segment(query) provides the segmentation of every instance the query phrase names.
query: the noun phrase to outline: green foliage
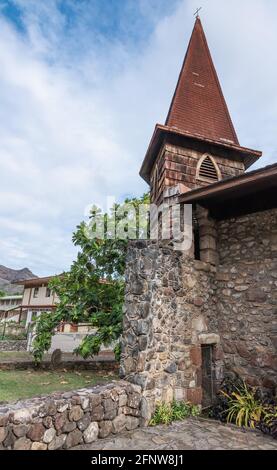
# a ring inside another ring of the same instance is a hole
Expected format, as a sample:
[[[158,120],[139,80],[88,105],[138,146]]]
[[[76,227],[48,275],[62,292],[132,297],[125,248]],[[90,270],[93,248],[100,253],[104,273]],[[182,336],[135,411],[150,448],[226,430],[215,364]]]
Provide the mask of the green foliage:
[[[197,416],[200,414],[200,410],[199,406],[191,404],[192,403],[179,401],[173,401],[172,408],[172,419],[173,421],[182,420],[190,416]]]
[[[100,238],[93,238],[89,235],[95,230],[97,220],[102,216],[101,211],[94,206],[91,211],[89,224],[82,222],[77,228],[73,236],[73,244],[79,247],[77,258],[73,263],[69,272],[55,278],[49,286],[57,294],[60,300],[54,313],[44,313],[36,320],[36,335],[33,345],[33,353],[36,361],[40,362],[44,353],[50,348],[51,340],[57,326],[63,321],[78,323],[84,322],[98,329],[96,333],[87,335],[75,352],[85,358],[95,355],[99,352],[102,345],[108,346],[120,338],[122,331],[122,308],[124,297],[124,276],[127,247],[127,239],[112,238],[112,224],[115,220],[115,235],[124,222],[125,218],[125,203],[132,203],[135,208],[135,215],[137,215],[140,204],[145,204],[149,202],[149,196],[145,195],[138,199],[126,200],[124,204],[114,206],[108,214],[104,214],[104,236]],[[140,235],[136,217],[131,217],[126,228],[134,227],[135,236]],[[118,358],[120,353],[120,345],[115,348],[116,357]]]
[[[246,427],[255,428],[260,421],[263,411],[263,407],[261,403],[255,397],[255,391],[248,388],[244,382],[242,388],[237,388],[237,390],[232,392],[230,395],[223,391],[220,392],[227,398],[229,404],[228,409],[227,418],[227,422],[234,422],[237,426],[242,427],[242,426]]]
[[[180,402],[174,401],[171,403],[166,403],[162,402],[158,403],[158,404],[152,417],[149,424],[150,426],[154,426],[160,424],[170,425],[174,421],[178,421],[183,420],[190,416],[197,416],[200,414],[200,410],[199,406],[192,404],[188,402]]]
[[[153,415],[149,423],[150,426],[154,426],[160,424],[164,424],[169,425],[172,421],[172,408],[171,404],[162,402],[159,402],[157,406]]]
[[[270,426],[273,422],[273,421],[276,422],[277,418],[277,407],[271,406],[273,407],[268,407],[266,410],[264,418],[266,423]]]
[[[225,378],[221,386],[221,389],[218,394],[216,403],[211,409],[209,415],[211,417],[226,422],[230,422],[235,424],[240,427],[258,428],[263,432],[277,439],[277,411],[276,400],[270,393],[266,393],[260,389],[249,387],[239,376],[231,377]]]
[[[60,322],[58,312],[48,313],[50,312],[42,312],[37,321],[36,322],[36,335],[33,342],[33,353],[36,364],[41,361],[44,353],[46,351],[50,348],[53,334],[54,334],[55,328]]]
[[[277,439],[277,408],[276,403],[267,406],[260,422],[259,423],[258,428],[263,432],[271,436],[275,439]]]
[[[115,359],[118,361],[120,360],[121,354],[121,344],[119,343],[117,343],[114,348]]]
[[[0,290],[0,297],[3,297],[7,295],[4,291]]]

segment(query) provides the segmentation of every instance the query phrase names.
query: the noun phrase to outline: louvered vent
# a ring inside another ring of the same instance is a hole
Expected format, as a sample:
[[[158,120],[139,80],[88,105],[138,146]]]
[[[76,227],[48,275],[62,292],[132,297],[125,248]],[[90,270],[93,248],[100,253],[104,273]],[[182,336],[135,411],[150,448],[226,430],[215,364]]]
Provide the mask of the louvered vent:
[[[212,181],[218,181],[218,175],[215,167],[213,162],[210,157],[207,156],[203,161],[200,168],[199,173],[199,177],[211,180]]]

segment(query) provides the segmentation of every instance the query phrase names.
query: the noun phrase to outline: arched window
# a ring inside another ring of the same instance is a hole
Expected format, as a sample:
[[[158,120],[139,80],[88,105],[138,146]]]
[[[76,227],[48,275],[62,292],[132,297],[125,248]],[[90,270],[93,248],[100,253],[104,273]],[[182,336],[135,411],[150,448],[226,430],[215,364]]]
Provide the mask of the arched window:
[[[212,182],[216,182],[222,179],[221,173],[219,168],[212,156],[206,155],[204,155],[200,160],[198,163],[197,167],[196,178],[200,180],[212,183]]]

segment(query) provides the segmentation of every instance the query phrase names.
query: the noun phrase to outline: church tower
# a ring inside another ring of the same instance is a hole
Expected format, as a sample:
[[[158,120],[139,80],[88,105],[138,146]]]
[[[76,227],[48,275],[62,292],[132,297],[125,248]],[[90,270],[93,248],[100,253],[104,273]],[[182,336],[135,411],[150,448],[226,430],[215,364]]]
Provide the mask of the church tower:
[[[164,197],[180,194],[201,187],[215,183],[223,179],[240,175],[247,169],[261,156],[261,152],[241,147],[226,104],[212,59],[200,18],[197,17],[192,34],[169,110],[165,125],[157,124],[143,163],[140,173],[141,177],[151,186],[151,201],[157,203],[161,203]]]

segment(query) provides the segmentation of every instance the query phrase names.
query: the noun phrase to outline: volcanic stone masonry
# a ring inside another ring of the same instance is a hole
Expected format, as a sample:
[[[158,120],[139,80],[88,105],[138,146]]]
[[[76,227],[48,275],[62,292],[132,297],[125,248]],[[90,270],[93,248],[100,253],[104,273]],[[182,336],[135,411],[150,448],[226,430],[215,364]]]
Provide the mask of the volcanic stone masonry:
[[[29,450],[46,450],[69,449],[83,443],[90,443],[100,438],[104,438],[112,434],[116,434],[124,430],[132,430],[140,426],[140,408],[141,402],[140,387],[121,381],[114,381],[107,385],[82,389],[77,391],[53,394],[47,397],[34,398],[20,402],[0,406],[0,449]]]
[[[211,344],[213,351],[213,380],[216,388],[227,371],[237,372],[251,384],[272,388],[276,387],[277,357],[276,353],[277,331],[276,315],[277,311],[277,209],[266,211],[219,222],[213,221],[202,209],[197,212],[201,220],[200,241],[201,257],[210,262],[195,260],[192,254],[175,251],[170,241],[142,241],[130,242],[128,252],[126,278],[127,279],[121,369],[121,376],[142,387],[144,398],[142,414],[147,422],[158,400],[188,400],[194,403],[201,403],[203,390],[202,346]]]
[[[218,224],[218,242],[219,266],[217,276],[217,304],[218,326],[224,352],[224,361],[227,368],[231,368],[247,379],[250,384],[270,388],[276,388],[277,382],[277,255],[277,208],[268,211],[252,214],[235,219],[224,220]]]
[[[0,340],[0,351],[26,351],[27,349],[27,340]]]

